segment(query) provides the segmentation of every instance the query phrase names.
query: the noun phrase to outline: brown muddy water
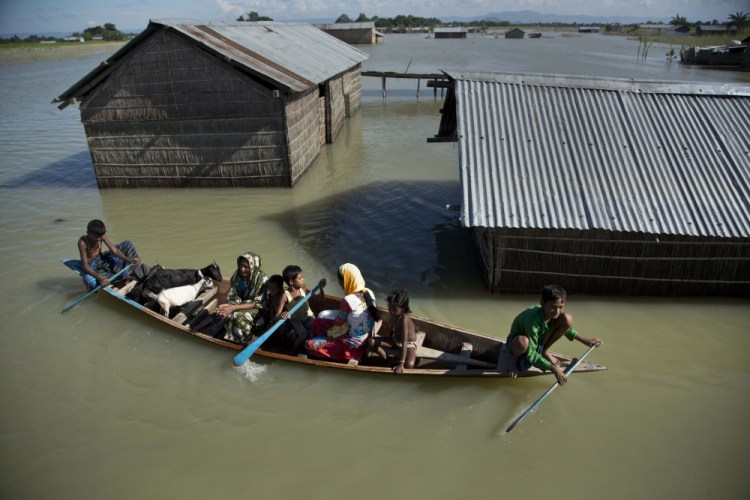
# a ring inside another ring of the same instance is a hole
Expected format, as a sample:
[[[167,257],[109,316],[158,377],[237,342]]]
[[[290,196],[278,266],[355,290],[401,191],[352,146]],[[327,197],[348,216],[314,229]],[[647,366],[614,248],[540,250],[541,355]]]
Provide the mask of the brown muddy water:
[[[105,56],[0,65],[0,98],[5,114],[0,126],[0,333],[1,339],[0,498],[145,498],[375,499],[536,498],[748,498],[750,383],[750,336],[746,332],[747,300],[588,296],[572,292],[567,304],[582,334],[606,340],[588,359],[609,366],[609,371],[573,376],[509,435],[503,429],[553,383],[549,377],[518,380],[420,380],[394,376],[354,375],[255,359],[240,370],[232,367],[233,352],[187,338],[118,304],[101,293],[63,316],[59,310],[84,293],[80,284],[57,260],[75,256],[75,243],[90,218],[103,218],[113,239],[133,239],[145,261],[172,267],[199,267],[215,259],[228,274],[238,254],[250,249],[260,254],[269,275],[294,262],[302,266],[309,282],[326,276],[335,295],[335,267],[346,260],[358,264],[381,302],[395,285],[410,289],[415,314],[504,338],[515,314],[538,299],[533,295],[492,295],[486,292],[472,244],[446,204],[461,204],[456,146],[424,142],[437,132],[441,102],[423,88],[418,100],[414,83],[390,83],[387,101],[381,98],[379,79],[366,81],[362,108],[294,189],[97,190],[77,109],[59,110],[49,102],[98,64]],[[550,34],[540,40],[507,40],[488,37],[454,41],[390,35],[382,46],[363,48],[372,55],[364,69],[429,72],[444,69],[578,74],[642,79],[749,82],[748,74],[699,70],[668,63],[654,45],[647,61],[637,59],[638,41],[601,36],[571,37]],[[581,344],[563,342],[556,350],[577,355],[585,350]]]

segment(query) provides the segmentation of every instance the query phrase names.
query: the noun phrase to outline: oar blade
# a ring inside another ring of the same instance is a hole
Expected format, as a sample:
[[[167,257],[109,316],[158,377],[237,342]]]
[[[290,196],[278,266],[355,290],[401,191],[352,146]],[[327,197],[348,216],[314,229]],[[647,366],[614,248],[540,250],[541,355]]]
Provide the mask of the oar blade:
[[[555,384],[551,387],[531,406],[512,422],[506,430],[506,433],[511,431],[519,423],[536,410],[545,399],[560,385],[556,381]],[[587,355],[597,347],[597,345],[593,345],[573,364],[566,370],[566,375],[570,376]]]

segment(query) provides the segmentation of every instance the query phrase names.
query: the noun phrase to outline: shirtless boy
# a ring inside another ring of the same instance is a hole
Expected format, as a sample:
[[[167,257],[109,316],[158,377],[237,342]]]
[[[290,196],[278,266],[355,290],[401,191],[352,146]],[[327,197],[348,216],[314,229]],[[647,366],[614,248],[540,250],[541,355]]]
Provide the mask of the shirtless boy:
[[[108,278],[123,268],[127,264],[137,265],[140,261],[133,245],[128,239],[116,245],[109,240],[106,234],[106,227],[101,220],[96,219],[89,222],[87,226],[87,234],[79,238],[78,243],[83,281],[90,290],[98,285],[107,286],[111,284]],[[103,252],[103,244],[110,250]]]

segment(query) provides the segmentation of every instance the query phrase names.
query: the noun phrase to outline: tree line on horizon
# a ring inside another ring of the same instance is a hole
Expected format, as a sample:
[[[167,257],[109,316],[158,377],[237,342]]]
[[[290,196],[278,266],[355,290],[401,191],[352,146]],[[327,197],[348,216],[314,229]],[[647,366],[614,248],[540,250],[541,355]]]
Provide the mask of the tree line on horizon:
[[[116,28],[115,24],[107,23],[102,26],[98,26],[87,28],[81,32],[75,32],[71,34],[70,38],[81,38],[85,41],[90,41],[96,39],[100,39],[104,41],[124,41],[128,39],[129,35],[121,32]],[[45,36],[31,35],[23,39],[16,34],[8,38],[0,38],[0,43],[39,43],[43,41],[59,41],[64,40],[69,37],[60,38],[49,36]]]
[[[347,23],[374,22],[375,27],[386,31],[401,28],[428,27],[432,29],[437,26],[459,26],[482,27],[496,26],[504,27],[516,24],[509,21],[487,20],[478,20],[467,22],[453,22],[443,23],[440,19],[432,17],[428,18],[410,15],[398,15],[392,18],[385,18],[377,16],[368,17],[365,13],[360,13],[358,17],[353,20],[346,14],[341,14],[333,23]],[[105,23],[104,25],[87,28],[81,32],[73,32],[71,38],[82,38],[86,41],[97,39],[108,41],[126,41],[131,35],[120,32],[113,23]],[[48,36],[31,35],[23,39],[16,35],[6,38],[0,37],[0,43],[38,43],[44,41],[59,41],[64,39]],[[715,19],[710,22],[699,21],[691,22],[685,17],[677,14],[667,23],[660,22],[656,23],[649,21],[645,24],[666,24],[680,26],[718,25],[722,23]],[[726,24],[734,26],[740,31],[750,25],[750,14],[740,11],[728,16]],[[251,11],[246,15],[240,15],[236,20],[241,22],[274,21],[271,17],[261,15],[256,11]],[[589,23],[568,23],[552,22],[550,23],[528,23],[540,26],[557,27],[585,25]]]

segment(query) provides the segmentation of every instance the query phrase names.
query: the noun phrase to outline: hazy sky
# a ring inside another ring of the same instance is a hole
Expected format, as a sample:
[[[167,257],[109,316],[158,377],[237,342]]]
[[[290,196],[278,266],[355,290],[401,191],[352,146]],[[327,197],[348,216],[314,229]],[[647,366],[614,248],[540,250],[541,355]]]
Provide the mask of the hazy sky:
[[[179,18],[212,21],[234,21],[239,15],[254,11],[281,21],[327,18],[331,21],[344,12],[354,19],[362,11],[368,16],[393,17],[399,14],[410,14],[427,17],[478,16],[493,12],[531,10],[545,14],[584,14],[600,16],[634,16],[657,20],[667,20],[677,14],[684,16],[690,21],[709,21],[715,19],[724,22],[729,15],[739,11],[750,12],[750,0],[589,0],[373,0],[367,1],[345,0],[0,0],[0,34],[82,31],[88,27],[112,23],[122,30],[143,30],[151,19]]]

